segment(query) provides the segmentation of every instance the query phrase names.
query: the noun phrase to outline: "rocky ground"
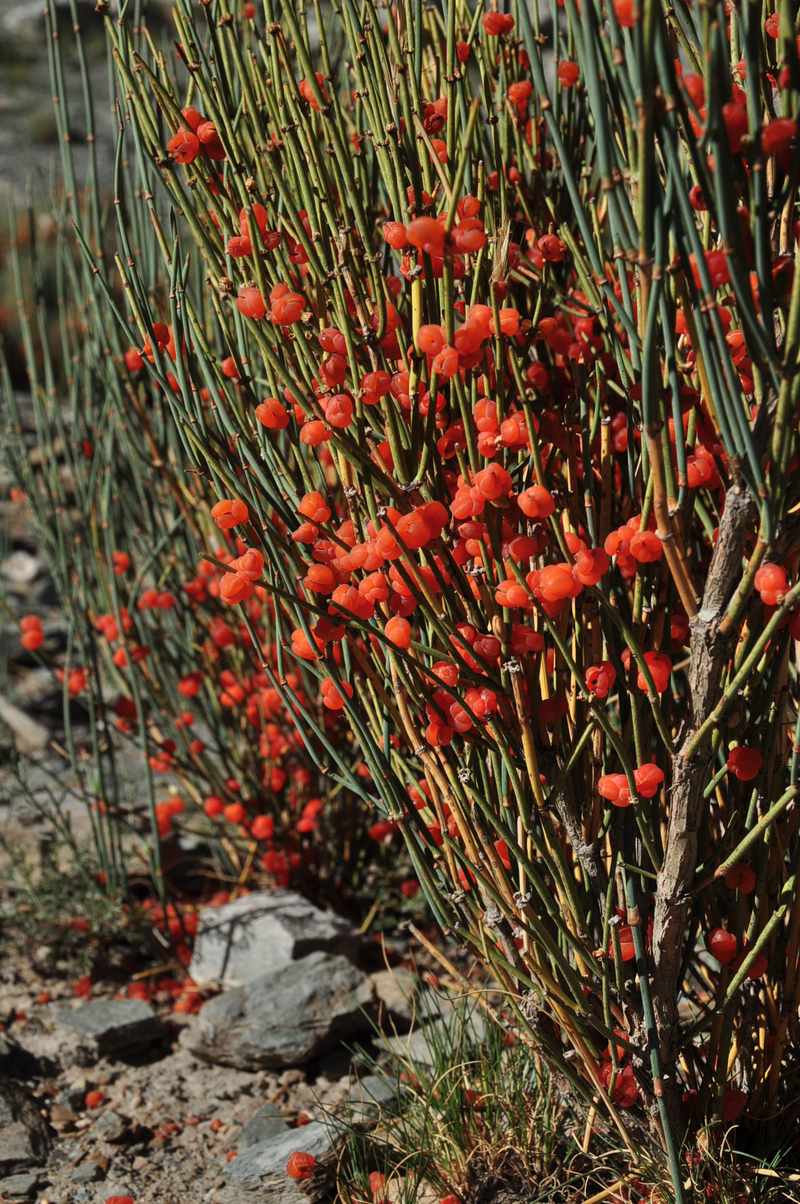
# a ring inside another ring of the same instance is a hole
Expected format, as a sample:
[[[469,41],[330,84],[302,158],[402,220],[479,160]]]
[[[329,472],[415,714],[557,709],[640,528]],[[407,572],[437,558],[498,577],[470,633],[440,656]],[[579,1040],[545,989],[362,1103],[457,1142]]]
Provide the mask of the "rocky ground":
[[[424,1061],[440,1010],[429,984],[420,991],[422,973],[431,981],[432,966],[417,961],[406,936],[378,941],[356,933],[349,922],[288,892],[246,894],[229,904],[201,909],[188,975],[196,990],[151,959],[108,948],[107,963],[86,977],[77,962],[17,913],[23,864],[38,875],[53,835],[47,807],[68,820],[77,842],[90,840],[88,809],[59,749],[63,742],[61,690],[52,674],[19,648],[18,618],[32,609],[43,616],[50,652],[64,646],[67,627],[26,505],[9,500],[10,479],[0,474],[0,1202],[26,1200],[46,1204],[102,1204],[115,1196],[130,1196],[138,1204],[291,1204],[335,1198],[331,1171],[348,1125],[369,1125],[397,1098],[396,1080],[374,1075],[373,1057],[386,1063],[394,1045]],[[285,1176],[287,1157],[297,1149],[313,1151],[327,1171],[311,1196]],[[129,761],[131,800],[141,782],[138,757]]]
[[[40,1204],[100,1204],[115,1195],[130,1195],[139,1204],[243,1204],[247,1201],[297,1204],[310,1198],[334,1199],[330,1179],[312,1198],[285,1176],[286,1159],[293,1150],[308,1150],[329,1166],[349,1124],[368,1125],[392,1102],[397,1088],[392,1078],[376,1077],[359,1044],[381,1058],[393,1044],[413,1041],[416,1053],[425,1058],[425,1034],[440,1022],[430,989],[417,996],[418,978],[404,965],[375,970],[377,951],[333,915],[319,911],[288,891],[273,895],[254,894],[203,914],[190,972],[206,1000],[194,1016],[176,1013],[170,992],[158,992],[148,1001],[111,995],[100,983],[89,998],[75,998],[75,983],[53,981],[24,959],[5,957],[0,968],[0,1015],[5,1021],[0,1058],[0,1201],[35,1200]],[[27,1112],[3,1093],[18,1085],[31,1091],[35,1106]]]

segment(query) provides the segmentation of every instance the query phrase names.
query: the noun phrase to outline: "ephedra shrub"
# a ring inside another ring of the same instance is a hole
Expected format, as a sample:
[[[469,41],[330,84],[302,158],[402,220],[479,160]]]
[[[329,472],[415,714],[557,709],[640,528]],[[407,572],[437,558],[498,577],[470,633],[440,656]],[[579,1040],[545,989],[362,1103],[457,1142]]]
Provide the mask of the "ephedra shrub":
[[[49,772],[53,806],[47,814],[61,834],[69,834],[55,804],[65,787],[77,791],[88,807],[93,848],[84,852],[114,899],[186,905],[261,885],[291,887],[362,919],[372,909],[395,916],[419,890],[377,812],[366,766],[356,751],[337,767],[326,750],[351,743],[336,700],[319,696],[316,678],[282,641],[282,620],[266,590],[256,586],[245,607],[232,607],[222,582],[231,551],[209,514],[219,490],[200,473],[186,471],[186,452],[165,394],[149,368],[175,353],[173,326],[157,321],[139,347],[127,349],[88,257],[90,245],[110,265],[128,237],[143,244],[148,231],[140,224],[121,234],[115,229],[111,187],[91,155],[80,189],[68,139],[64,139],[64,191],[49,214],[21,214],[8,256],[25,374],[0,358],[4,455],[15,480],[10,503],[28,511],[66,619],[66,636],[37,612],[19,615],[19,658],[49,667],[63,687],[63,722],[53,744],[61,763],[48,754],[35,773]],[[152,253],[139,261],[143,294],[169,314],[169,282],[159,278],[160,261]],[[57,61],[53,73],[62,119],[70,122],[67,90]],[[236,564],[257,582],[263,568],[260,554],[253,550]],[[72,106],[92,133],[92,104]],[[236,381],[235,361],[229,357],[220,365],[226,379]],[[180,946],[186,935],[180,923],[166,925]],[[201,386],[197,403],[207,404],[211,390]],[[158,926],[165,921],[163,906],[152,912]],[[44,245],[38,231],[43,224],[51,235]],[[24,384],[29,401],[14,390]],[[143,207],[136,221],[150,221]]]
[[[160,389],[186,471],[202,478],[220,534],[205,550],[234,625],[265,595],[274,607],[276,655],[299,659],[317,697],[344,717],[388,824],[402,837],[436,918],[483,961],[505,992],[510,1021],[588,1096],[632,1150],[648,1126],[664,1145],[676,1196],[681,1198],[680,1141],[706,1125],[777,1139],[797,1117],[800,938],[797,673],[797,412],[800,275],[796,272],[798,52],[790,6],[567,0],[546,26],[536,6],[334,4],[331,8],[176,1],[174,62],[108,17],[124,105],[124,153],[154,166],[175,219],[159,218],[131,168],[117,179],[122,252],[107,288],[125,287],[117,317],[141,376]],[[153,247],[165,288],[158,299],[146,278]],[[346,774],[350,748],[331,742],[330,757]],[[263,660],[263,635],[252,629],[251,665]],[[138,240],[148,203],[154,236]]]

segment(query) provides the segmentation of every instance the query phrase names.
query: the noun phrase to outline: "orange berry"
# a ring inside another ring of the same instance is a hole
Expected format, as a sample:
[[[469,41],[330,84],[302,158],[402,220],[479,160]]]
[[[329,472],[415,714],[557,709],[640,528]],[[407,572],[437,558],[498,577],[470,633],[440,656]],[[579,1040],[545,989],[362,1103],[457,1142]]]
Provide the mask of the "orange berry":
[[[287,1176],[293,1180],[304,1181],[312,1178],[318,1160],[311,1153],[300,1151],[295,1151],[288,1157],[286,1169]]]
[[[730,773],[740,781],[750,781],[758,775],[763,765],[763,755],[759,749],[740,745],[733,748],[728,755],[726,764]]]
[[[259,320],[264,318],[267,312],[266,305],[260,291],[255,286],[243,286],[239,288],[236,304],[237,308],[241,314],[254,320]]]
[[[501,36],[510,32],[514,27],[515,22],[513,15],[497,12],[489,12],[484,15],[482,22],[483,28],[488,36]]]
[[[255,409],[256,418],[261,425],[270,430],[283,430],[289,425],[289,415],[285,408],[277,398],[271,397],[263,400]]]
[[[710,931],[706,939],[706,945],[711,953],[722,966],[729,964],[735,957],[738,951],[738,942],[735,935],[722,928],[716,928]]]
[[[388,640],[400,649],[406,650],[410,647],[411,643],[412,628],[408,620],[400,616],[396,616],[388,620],[384,628],[384,632]]]
[[[249,520],[249,511],[245,503],[239,499],[224,499],[212,506],[211,516],[218,527],[223,530],[228,530]]]

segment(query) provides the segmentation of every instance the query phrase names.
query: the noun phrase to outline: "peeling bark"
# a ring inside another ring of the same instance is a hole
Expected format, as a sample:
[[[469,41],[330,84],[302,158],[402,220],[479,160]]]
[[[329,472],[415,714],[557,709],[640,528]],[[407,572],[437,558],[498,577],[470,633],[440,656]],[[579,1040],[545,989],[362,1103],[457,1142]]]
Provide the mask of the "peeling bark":
[[[691,738],[719,700],[722,671],[730,653],[729,641],[718,631],[724,610],[740,578],[745,535],[752,527],[755,506],[748,492],[739,486],[729,490],[720,524],[718,540],[710,566],[700,609],[691,622],[689,677],[691,700],[690,726],[673,758],[668,832],[663,864],[658,876],[654,913],[653,946],[654,973],[652,991],[666,1101],[677,1133],[684,1129],[676,1070],[679,1042],[677,1005],[692,890],[697,861],[698,835],[702,819],[704,786],[707,782],[711,753],[703,748],[687,756]]]
[[[589,887],[596,900],[602,901],[607,885],[607,877],[600,853],[598,841],[584,842],[580,819],[575,810],[569,803],[565,795],[561,794],[556,799],[556,809],[570,845],[586,876]]]

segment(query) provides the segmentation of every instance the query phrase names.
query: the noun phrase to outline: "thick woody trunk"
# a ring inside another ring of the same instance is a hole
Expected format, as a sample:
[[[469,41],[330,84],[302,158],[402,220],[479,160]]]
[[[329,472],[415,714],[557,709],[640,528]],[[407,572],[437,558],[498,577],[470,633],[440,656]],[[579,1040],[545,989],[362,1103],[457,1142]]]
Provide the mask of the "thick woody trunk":
[[[691,721],[673,758],[669,824],[664,860],[658,878],[654,915],[653,946],[654,970],[653,997],[666,1102],[677,1134],[684,1128],[676,1070],[679,1049],[677,1009],[681,970],[686,952],[684,945],[697,860],[698,836],[703,814],[703,791],[707,782],[711,752],[708,746],[689,753],[692,738],[719,699],[721,674],[730,652],[727,638],[719,630],[720,620],[741,575],[744,537],[752,524],[754,507],[748,492],[735,486],[728,493],[700,609],[691,624],[689,680],[691,696]]]

